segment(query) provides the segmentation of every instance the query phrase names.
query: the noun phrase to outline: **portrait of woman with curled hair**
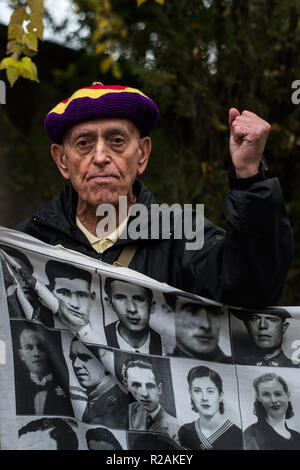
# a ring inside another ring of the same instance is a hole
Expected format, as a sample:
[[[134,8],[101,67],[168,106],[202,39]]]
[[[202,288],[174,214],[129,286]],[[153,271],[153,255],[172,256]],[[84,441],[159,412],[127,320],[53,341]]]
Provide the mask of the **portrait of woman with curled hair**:
[[[223,397],[224,397],[223,385],[221,377],[216,371],[204,366],[196,366],[189,370],[187,378],[192,409],[199,417],[193,422],[184,424],[179,430],[178,434],[180,443],[185,449],[201,450],[243,449],[243,444],[242,433],[241,429],[232,422],[226,415]]]
[[[253,412],[257,418],[257,422],[251,425],[244,432],[245,441],[246,450],[299,450],[300,446],[300,433],[288,427],[285,421],[294,415],[288,385],[282,377],[273,373],[268,373],[258,377],[253,381],[253,385],[255,392],[255,398]]]

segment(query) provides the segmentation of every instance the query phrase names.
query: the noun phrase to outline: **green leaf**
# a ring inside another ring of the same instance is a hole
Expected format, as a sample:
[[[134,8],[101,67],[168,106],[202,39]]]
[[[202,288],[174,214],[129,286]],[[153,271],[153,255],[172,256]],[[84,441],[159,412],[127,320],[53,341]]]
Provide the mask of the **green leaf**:
[[[17,24],[18,25],[22,26],[24,19],[25,21],[26,15],[25,6],[20,6],[22,7],[17,7],[12,14],[10,20],[9,25]]]
[[[148,0],[137,0],[137,6],[139,7]]]
[[[37,73],[37,69],[35,65],[29,57],[23,57],[21,61],[19,69],[20,75],[33,81],[39,82],[38,76]]]
[[[14,39],[21,41],[23,33],[23,29],[22,25],[18,24],[10,24],[8,27],[8,38],[9,40]]]
[[[29,14],[30,22],[27,26],[28,31],[34,33],[38,39],[43,40],[43,35],[44,27],[42,18],[39,14],[33,13]]]
[[[164,1],[166,0],[154,0],[161,5],[164,5]]]
[[[22,41],[22,43],[28,47],[31,51],[37,52],[38,50],[38,40],[35,34],[31,32],[23,34]]]
[[[19,61],[16,60],[10,57],[6,57],[8,58],[4,58],[0,63],[0,71],[1,69],[14,68],[18,68],[19,66]]]
[[[44,13],[44,4],[43,0],[27,0],[27,3],[30,8],[32,13],[36,13],[42,16]]]
[[[19,71],[17,68],[13,67],[8,67],[6,71],[7,78],[9,82],[11,87],[12,87],[18,78],[19,76]]]

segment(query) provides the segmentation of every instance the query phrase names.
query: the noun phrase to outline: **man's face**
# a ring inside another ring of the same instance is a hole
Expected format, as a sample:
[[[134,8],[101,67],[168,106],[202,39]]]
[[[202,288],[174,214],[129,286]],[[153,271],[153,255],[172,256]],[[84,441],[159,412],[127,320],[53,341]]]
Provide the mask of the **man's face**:
[[[19,353],[21,359],[25,364],[30,373],[36,374],[40,378],[41,378],[50,373],[49,367],[48,358],[45,350],[43,337],[39,333],[32,331],[28,330],[24,330],[20,336],[20,346]]]
[[[59,314],[62,321],[72,328],[81,328],[89,322],[89,315],[92,303],[92,296],[90,290],[90,285],[87,280],[79,279],[55,278],[55,280],[53,292],[60,301]]]
[[[157,408],[159,404],[159,400],[161,393],[161,384],[157,385],[153,372],[149,369],[137,367],[129,367],[127,371],[127,385],[128,389],[132,394],[139,404],[148,412],[153,412]]]
[[[283,338],[283,334],[288,326],[288,323],[284,322],[281,318],[273,315],[259,314],[252,314],[246,321],[246,326],[249,333],[250,337],[254,342],[257,347],[264,349],[273,348],[281,346]]]
[[[218,345],[222,315],[222,311],[218,308],[215,309],[211,308],[207,309],[202,305],[195,303],[177,301],[175,319],[176,341],[178,346],[189,355],[196,357],[211,354],[217,349]]]
[[[79,382],[82,387],[86,389],[93,389],[99,385],[105,376],[105,370],[100,360],[96,359],[92,353],[82,344],[78,341],[74,341],[71,346],[70,358],[71,358],[74,371]]]
[[[69,129],[65,135],[62,148],[56,145],[52,146],[52,154],[57,164],[58,160],[56,149],[63,148],[60,160],[63,165],[58,165],[61,172],[65,178],[70,179],[79,196],[79,203],[83,203],[96,208],[99,204],[106,203],[117,205],[119,200],[119,196],[128,196],[132,197],[131,188],[136,176],[141,174],[145,170],[150,152],[150,141],[148,137],[140,138],[138,129],[132,122],[126,119],[112,118],[90,120],[76,124]],[[144,153],[143,149],[149,146],[149,152]]]
[[[151,310],[151,303],[146,291],[143,287],[132,285],[128,283],[116,280],[111,283],[111,304],[119,319],[122,325],[129,330],[136,331],[141,331],[148,327]]]

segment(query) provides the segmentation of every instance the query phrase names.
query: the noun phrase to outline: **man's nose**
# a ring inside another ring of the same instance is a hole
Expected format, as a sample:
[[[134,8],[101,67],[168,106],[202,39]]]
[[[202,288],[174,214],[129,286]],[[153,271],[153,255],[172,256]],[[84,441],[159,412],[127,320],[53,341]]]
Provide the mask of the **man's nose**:
[[[133,313],[137,312],[137,310],[135,302],[130,298],[129,297],[126,301],[126,307],[127,311],[133,312]]]
[[[211,321],[209,316],[206,310],[202,309],[199,313],[198,320],[198,324],[200,328],[209,329],[211,328]]]
[[[266,321],[265,318],[262,317],[259,322],[259,328],[262,329],[267,329],[268,326]]]
[[[142,397],[147,397],[149,393],[148,394],[148,390],[147,387],[143,386],[142,386],[140,390],[140,393]]]
[[[80,307],[80,303],[78,298],[76,294],[72,294],[69,304],[72,308],[78,309]]]
[[[107,150],[107,146],[104,140],[99,138],[95,146],[94,153],[94,157],[93,159],[94,163],[98,164],[99,165],[107,163],[109,160],[109,155]]]

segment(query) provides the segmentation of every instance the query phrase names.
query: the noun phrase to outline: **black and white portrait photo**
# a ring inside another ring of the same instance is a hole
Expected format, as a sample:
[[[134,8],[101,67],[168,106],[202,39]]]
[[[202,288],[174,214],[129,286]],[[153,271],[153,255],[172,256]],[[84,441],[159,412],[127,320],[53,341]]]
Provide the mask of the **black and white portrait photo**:
[[[188,357],[201,359],[207,361],[226,363],[232,363],[228,318],[227,311],[221,306],[200,302],[191,298],[179,296],[172,293],[163,293],[165,301],[164,308],[169,309],[170,315],[174,315],[175,327],[176,343],[172,351],[169,351],[168,355],[183,357]]]
[[[76,434],[77,423],[73,420],[54,417],[45,417],[29,421],[18,429],[18,450],[78,450],[79,445],[78,438]]]
[[[69,394],[69,380],[68,371],[62,352],[60,332],[49,331],[41,325],[26,321],[12,320],[11,325],[13,344],[14,363],[15,371],[15,385],[16,413],[19,415],[45,415],[74,416]]]
[[[128,429],[128,395],[125,388],[120,385],[112,372],[106,365],[105,361],[102,361],[102,355],[107,354],[107,350],[96,346],[87,346],[75,337],[69,341],[69,352],[68,365],[72,370],[73,374],[70,373],[72,401],[76,417],[85,423],[98,424],[114,429]]]
[[[0,258],[3,271],[6,290],[8,310],[11,318],[18,318],[38,321],[49,327],[53,327],[54,324],[52,312],[43,304],[36,291],[35,287],[37,283],[37,279],[33,275],[34,271],[33,266],[28,257],[21,251],[15,248],[3,245],[0,245]]]
[[[175,409],[173,386],[170,372],[169,359],[165,358],[150,357],[122,352],[115,351],[116,371],[117,376],[121,378],[123,384],[127,389],[130,394],[129,417],[129,430],[147,430],[153,432],[159,432],[167,435],[176,441],[178,440],[178,427]]]
[[[180,426],[178,435],[180,445],[186,449],[199,450],[243,449],[243,444],[237,386],[237,381],[234,368],[229,365],[212,364],[193,360],[176,358],[171,360],[171,367],[174,385],[177,415]]]
[[[161,334],[150,326],[150,319],[155,310],[155,304],[152,289],[134,284],[126,281],[113,278],[106,278],[104,282],[105,322],[105,332],[107,340],[107,344],[112,347],[132,352],[136,352],[146,354],[159,355],[163,354]]]
[[[246,450],[299,450],[300,446],[300,428],[299,424],[300,408],[300,388],[299,384],[300,376],[300,371],[284,368],[252,367],[238,366],[239,386],[245,445]]]
[[[296,354],[297,344],[299,349],[300,328],[299,319],[294,319],[287,309],[282,307],[275,307],[257,310],[231,309],[231,319],[233,346],[235,362],[239,364],[275,367],[299,367],[300,360]]]

